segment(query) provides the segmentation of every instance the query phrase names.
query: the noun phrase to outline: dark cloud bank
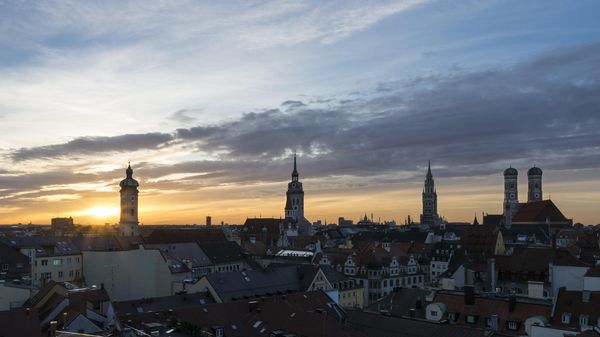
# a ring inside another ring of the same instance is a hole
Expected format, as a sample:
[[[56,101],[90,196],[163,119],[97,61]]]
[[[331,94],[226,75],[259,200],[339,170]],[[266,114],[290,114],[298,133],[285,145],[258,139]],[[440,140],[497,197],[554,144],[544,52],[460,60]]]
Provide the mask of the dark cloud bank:
[[[220,154],[221,161],[204,161],[177,163],[171,166],[142,165],[148,177],[180,172],[210,173],[212,178],[224,182],[283,180],[282,172],[289,170],[289,154],[294,150],[300,152],[302,172],[312,177],[336,175],[373,176],[400,171],[420,173],[428,158],[443,169],[438,170],[437,176],[466,176],[498,173],[509,164],[522,169],[534,164],[552,169],[600,168],[600,44],[590,44],[569,48],[554,50],[513,66],[434,77],[418,78],[405,82],[380,85],[386,89],[329,104],[329,108],[318,108],[309,102],[287,101],[278,109],[247,113],[235,121],[175,130],[172,134],[155,133],[106,137],[90,137],[74,139],[68,143],[16,150],[9,155],[14,162],[37,158],[50,158],[152,149],[183,143],[197,147],[199,151]]]

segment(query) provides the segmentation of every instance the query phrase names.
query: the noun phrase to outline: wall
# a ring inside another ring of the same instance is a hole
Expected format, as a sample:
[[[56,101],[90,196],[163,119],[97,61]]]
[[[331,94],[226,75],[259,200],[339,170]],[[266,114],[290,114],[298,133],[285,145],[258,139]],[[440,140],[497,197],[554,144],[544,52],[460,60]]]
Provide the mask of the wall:
[[[550,280],[552,287],[552,295],[555,296],[558,292],[559,287],[566,287],[566,290],[583,290],[583,284],[584,276],[588,269],[587,267],[565,266],[561,266],[550,264],[549,272],[550,274]]]
[[[24,303],[30,296],[30,290],[26,288],[17,287],[9,286],[2,284],[0,286],[0,311],[9,310],[13,308],[18,307]]]
[[[584,277],[584,283],[583,287],[584,290],[595,291],[600,291],[600,277]]]
[[[184,279],[186,275],[178,274],[172,275],[165,260],[159,250],[150,249],[146,250],[140,245],[140,249],[124,251],[83,251],[83,275],[88,286],[94,285],[99,286],[103,283],[113,302],[171,295],[175,287],[175,281]]]

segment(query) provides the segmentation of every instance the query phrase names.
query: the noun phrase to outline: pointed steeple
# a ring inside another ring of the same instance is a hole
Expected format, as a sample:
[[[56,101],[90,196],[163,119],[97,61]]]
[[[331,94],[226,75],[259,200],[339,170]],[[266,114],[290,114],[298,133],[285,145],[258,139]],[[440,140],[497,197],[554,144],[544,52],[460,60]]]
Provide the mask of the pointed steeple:
[[[428,165],[427,178],[432,178],[431,168],[430,161],[429,159],[428,161]]]
[[[297,181],[298,179],[299,173],[298,175],[297,166],[296,153],[294,153],[294,166],[292,174],[292,179],[293,181]]]

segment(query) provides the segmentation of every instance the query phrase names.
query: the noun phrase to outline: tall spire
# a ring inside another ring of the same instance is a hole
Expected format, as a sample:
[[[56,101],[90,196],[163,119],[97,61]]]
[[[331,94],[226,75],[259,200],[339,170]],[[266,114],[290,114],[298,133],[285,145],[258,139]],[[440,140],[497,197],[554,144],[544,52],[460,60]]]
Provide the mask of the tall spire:
[[[299,176],[297,169],[296,153],[294,153],[294,166],[292,174],[292,179],[294,180],[298,180],[298,176]]]
[[[428,179],[430,177],[432,177],[431,169],[430,160],[428,160],[428,170],[427,175]]]

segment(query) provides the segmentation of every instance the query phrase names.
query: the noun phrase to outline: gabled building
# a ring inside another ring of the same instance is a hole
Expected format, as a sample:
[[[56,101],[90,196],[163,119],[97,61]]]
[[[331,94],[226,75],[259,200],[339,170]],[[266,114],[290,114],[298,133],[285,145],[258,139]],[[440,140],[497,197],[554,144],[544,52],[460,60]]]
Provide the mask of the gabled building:
[[[14,280],[21,280],[25,276],[29,276],[31,271],[30,266],[30,259],[20,251],[18,247],[10,246],[0,241],[0,280],[7,282]]]
[[[274,295],[278,293],[283,294],[301,291],[301,284],[297,266],[290,266],[278,268],[270,268],[266,270],[257,270],[233,272],[215,273],[204,276],[193,286],[203,292],[207,291],[217,303],[229,302],[237,300],[248,299],[254,299],[266,296]]]
[[[115,313],[110,299],[104,288],[78,288],[70,289],[65,285],[61,283],[50,282],[39,291],[36,295],[26,302],[24,306],[32,309],[39,313],[40,325],[42,331],[47,331],[52,329],[51,322],[55,321],[62,331],[76,333],[97,334],[111,331],[115,323]]]

